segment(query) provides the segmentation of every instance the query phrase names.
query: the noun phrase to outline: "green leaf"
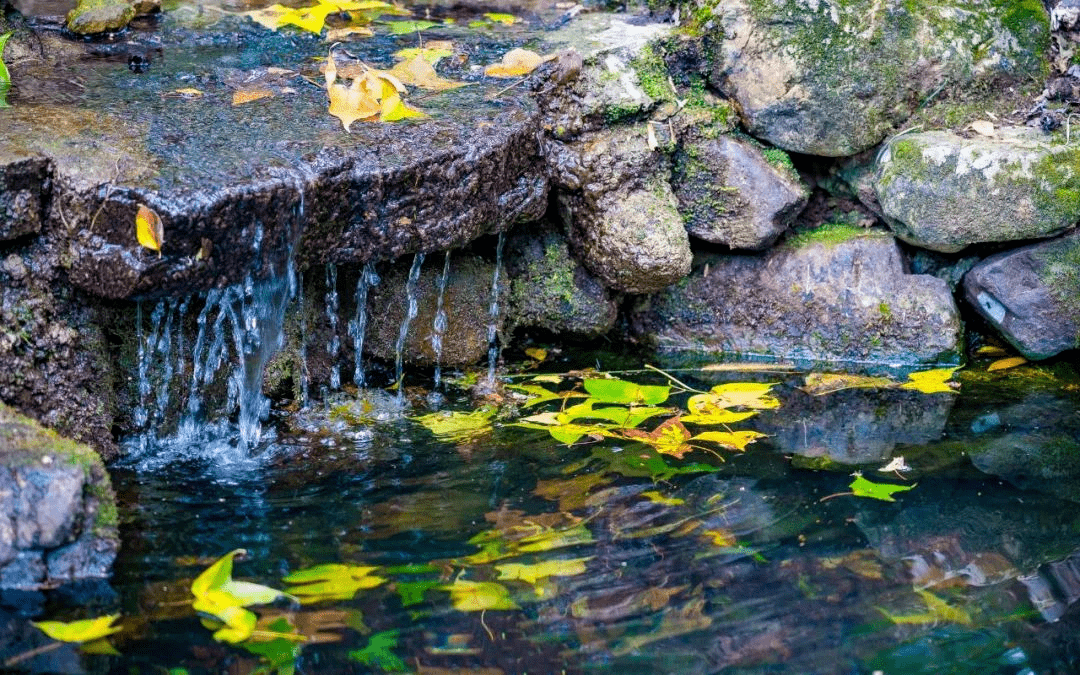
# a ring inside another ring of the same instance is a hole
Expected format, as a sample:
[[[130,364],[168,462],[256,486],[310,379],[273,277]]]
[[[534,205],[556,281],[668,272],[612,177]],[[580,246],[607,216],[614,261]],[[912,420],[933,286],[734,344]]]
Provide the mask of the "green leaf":
[[[395,654],[391,650],[398,645],[399,630],[394,629],[373,634],[369,639],[367,645],[361,650],[350,651],[348,655],[350,659],[369,667],[374,667],[389,672],[404,672],[408,670],[406,664]]]
[[[915,485],[908,486],[882,483],[875,483],[864,478],[861,474],[857,474],[855,478],[849,486],[855,496],[871,498],[887,501],[897,501],[891,496],[896,493],[911,490]]]
[[[403,582],[395,582],[394,589],[401,598],[402,607],[408,607],[413,605],[420,604],[424,601],[424,595],[429,589],[437,587],[441,585],[438,581],[429,580],[427,581]]]
[[[586,391],[600,402],[609,403],[657,405],[667,400],[670,393],[670,385],[640,385],[635,383],[617,379],[588,378],[583,381],[583,385]]]
[[[290,592],[300,598],[303,603],[331,600],[347,600],[353,598],[359,590],[376,587],[386,582],[386,578],[370,575],[377,567],[352,566],[340,564],[325,564],[296,572],[284,578],[285,583],[301,585],[290,586]]]
[[[280,591],[257,583],[232,580],[233,560],[235,556],[246,554],[245,549],[237,549],[230,552],[215,562],[194,580],[191,587],[192,594],[198,599],[211,594],[215,595],[214,602],[224,606],[246,607],[252,605],[267,604],[288,595]]]
[[[678,466],[669,465],[662,456],[650,447],[616,448],[602,446],[594,449],[590,459],[604,464],[604,473],[613,473],[629,477],[647,477],[656,481],[667,480],[676,475],[713,472],[718,471],[719,467],[701,463],[682,464]]]
[[[116,614],[90,619],[80,620],[72,622],[47,621],[30,623],[41,630],[50,638],[63,642],[81,643],[94,641],[122,630],[120,626],[112,627],[111,624],[121,615]]]
[[[460,611],[470,612],[475,611],[520,609],[510,596],[507,587],[495,582],[475,582],[458,579],[451,584],[439,586],[440,590],[450,591],[452,605]]]
[[[388,26],[391,34],[396,35],[401,35],[415,33],[439,25],[438,23],[424,20],[405,20],[403,21],[397,21],[389,22]]]
[[[489,433],[492,427],[491,419],[498,410],[493,407],[482,407],[470,412],[437,412],[411,418],[421,424],[439,438],[455,442],[462,442],[475,439]]]
[[[292,675],[295,671],[296,660],[300,655],[305,638],[299,634],[297,628],[284,617],[279,617],[265,627],[272,633],[277,635],[269,639],[258,639],[259,633],[254,634],[253,638],[240,643],[242,647],[249,652],[261,657],[267,662],[268,668],[267,672],[277,675]]]
[[[566,421],[575,421],[581,419],[597,419],[609,421],[623,428],[635,428],[647,420],[658,415],[671,414],[672,410],[665,408],[650,406],[635,406],[629,407],[617,406],[595,407],[596,404],[602,402],[597,399],[590,398],[583,402],[567,408],[559,416]]]
[[[3,52],[7,42],[14,32],[9,32],[0,36],[0,108],[9,107],[6,101],[6,95],[10,89],[10,74],[6,66],[3,61]]]
[[[482,15],[490,21],[496,23],[500,23],[506,25],[510,25],[520,20],[519,18],[514,15],[505,13],[495,13],[489,12]]]
[[[210,590],[195,599],[192,606],[195,611],[216,620],[215,629],[213,636],[215,640],[233,644],[241,642],[249,638],[254,630],[257,622],[257,616],[253,613],[236,604],[234,598],[226,593]]]

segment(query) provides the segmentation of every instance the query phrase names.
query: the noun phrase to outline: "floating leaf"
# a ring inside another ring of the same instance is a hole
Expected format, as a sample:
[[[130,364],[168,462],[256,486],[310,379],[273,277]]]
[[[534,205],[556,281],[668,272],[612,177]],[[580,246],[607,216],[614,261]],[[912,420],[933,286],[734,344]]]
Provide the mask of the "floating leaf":
[[[439,438],[456,442],[461,442],[475,439],[489,433],[492,428],[492,418],[498,410],[493,407],[482,407],[470,412],[447,412],[442,411],[411,418],[421,424]]]
[[[634,428],[653,417],[672,413],[671,409],[649,406],[633,406],[629,407],[617,406],[595,407],[596,404],[603,401],[591,398],[581,403],[567,408],[561,413],[557,414],[557,419],[562,423],[586,419],[595,419],[608,421],[624,428]]]
[[[748,430],[740,431],[717,431],[703,432],[692,437],[690,440],[716,443],[726,448],[735,450],[744,451],[749,444],[767,435],[759,432]]]
[[[389,3],[374,0],[331,2],[319,0],[315,6],[292,8],[277,4],[262,9],[240,13],[267,28],[275,31],[284,26],[291,25],[319,35],[323,30],[327,16],[344,12],[361,13],[371,16],[377,16],[381,14],[394,14],[399,12]]]
[[[395,52],[393,56],[397,59],[407,61],[420,56],[434,67],[443,58],[454,55],[453,45],[450,41],[438,40],[436,41],[428,41],[424,47],[405,48]]]
[[[719,405],[721,398],[714,394],[699,394],[690,397],[687,402],[687,407],[690,414],[682,418],[684,422],[690,422],[701,425],[724,425],[742,421],[757,414],[753,411],[735,412]]]
[[[484,18],[485,18],[492,22],[507,25],[511,25],[521,20],[512,14],[487,12],[483,14]]]
[[[567,577],[582,574],[587,570],[585,564],[592,557],[586,557],[563,560],[549,560],[531,564],[513,563],[507,563],[495,565],[500,580],[519,580],[534,586],[541,579],[549,577]]]
[[[44,632],[48,637],[61,642],[81,643],[94,641],[123,630],[121,626],[111,626],[121,615],[115,614],[91,619],[79,620],[71,622],[47,621],[30,623]]]
[[[232,99],[232,105],[237,106],[261,99],[273,97],[276,93],[271,90],[262,88],[239,90],[234,93]]]
[[[1023,357],[1018,356],[1016,357],[1012,357],[1000,359],[990,364],[987,368],[987,372],[1002,370],[1011,368],[1028,363],[1027,359]]]
[[[521,77],[531,72],[543,62],[553,57],[543,57],[532,51],[518,48],[507,52],[499,63],[486,66],[484,71],[486,76],[501,78]]]
[[[424,20],[406,20],[402,21],[393,21],[388,24],[390,33],[394,35],[401,35],[419,32],[438,25],[436,22]]]
[[[409,670],[406,664],[395,654],[391,650],[398,646],[399,629],[394,629],[372,634],[366,646],[361,650],[350,651],[348,655],[350,659],[369,667],[374,667],[386,672],[405,672]]]
[[[743,383],[737,382],[718,385],[712,388],[709,393],[717,397],[715,404],[722,408],[743,407],[759,410],[765,410],[778,408],[781,402],[769,393],[776,383]]]
[[[921,597],[929,610],[928,612],[915,614],[893,614],[881,608],[876,608],[891,621],[897,625],[910,624],[919,625],[934,624],[945,622],[963,625],[973,625],[973,619],[969,613],[959,608],[953,607],[939,597],[924,589],[916,589],[916,593]]]
[[[867,376],[851,374],[817,373],[809,373],[805,379],[805,383],[801,388],[804,392],[815,396],[827,394],[847,389],[858,388],[891,388],[897,384],[888,378]]]
[[[681,422],[678,417],[674,417],[659,425],[652,432],[630,429],[622,431],[622,437],[649,445],[659,453],[680,458],[687,452],[691,451],[692,447],[686,442],[691,439],[692,434]]]
[[[163,224],[159,216],[151,209],[140,203],[136,215],[136,232],[138,243],[142,246],[151,250],[157,251],[160,258],[163,241]]]
[[[9,107],[9,105],[6,101],[6,96],[10,88],[10,74],[3,60],[3,54],[7,41],[13,35],[13,31],[0,35],[0,108]]]
[[[586,391],[600,402],[626,404],[641,404],[654,405],[664,402],[670,394],[670,385],[641,385],[624,380],[616,379],[588,378],[583,381],[583,385]]]
[[[523,384],[519,385],[508,385],[507,389],[523,393],[528,396],[528,400],[524,403],[522,407],[529,407],[554,400],[560,400],[572,398],[584,398],[588,396],[584,393],[571,391],[559,393],[554,392],[542,386],[531,384]],[[540,379],[551,377],[542,375],[531,379],[530,382],[549,382],[560,383],[562,379],[558,376],[553,376],[557,379]]]
[[[952,367],[912,373],[908,375],[910,381],[900,385],[901,389],[915,390],[924,393],[956,393],[956,388],[949,380],[958,367]]]
[[[232,576],[233,558],[246,553],[245,549],[235,549],[216,561],[192,582],[191,591],[197,600],[213,595],[210,599],[213,605],[242,607],[260,604],[267,604],[288,595],[278,590],[256,583],[241,581],[233,581]]]
[[[510,596],[507,588],[499,583],[491,582],[475,582],[458,579],[451,584],[438,587],[450,592],[452,605],[460,611],[470,612],[475,611],[520,609]]]
[[[359,590],[377,587],[386,582],[385,578],[371,575],[378,567],[354,566],[339,564],[324,564],[293,573],[282,580],[290,585],[289,592],[299,597],[303,603],[327,600],[347,600],[353,598]]]
[[[860,497],[872,498],[891,502],[896,501],[892,495],[896,493],[911,490],[915,485],[910,486],[880,483],[875,483],[866,479],[860,474],[856,474],[856,476],[849,486],[855,496]]]

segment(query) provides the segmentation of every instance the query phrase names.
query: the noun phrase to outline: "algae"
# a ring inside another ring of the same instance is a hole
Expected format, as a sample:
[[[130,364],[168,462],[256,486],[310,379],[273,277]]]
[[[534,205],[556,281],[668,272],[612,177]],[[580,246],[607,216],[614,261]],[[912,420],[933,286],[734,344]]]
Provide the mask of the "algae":
[[[824,223],[816,228],[795,233],[785,241],[784,246],[792,248],[800,248],[808,245],[819,244],[829,247],[860,237],[874,237],[889,236],[884,230],[876,230],[863,228],[844,223]]]

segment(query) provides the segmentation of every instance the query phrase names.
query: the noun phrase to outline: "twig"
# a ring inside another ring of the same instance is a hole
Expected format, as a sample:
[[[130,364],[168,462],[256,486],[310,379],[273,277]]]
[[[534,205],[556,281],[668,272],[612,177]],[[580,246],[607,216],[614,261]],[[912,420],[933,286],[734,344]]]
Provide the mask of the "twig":
[[[4,668],[9,668],[22,662],[40,655],[54,650],[65,644],[64,642],[55,641],[45,645],[32,649],[5,660],[3,664]]]
[[[523,83],[529,78],[523,77],[492,95],[488,100],[492,100],[500,96],[507,91]]]
[[[656,367],[649,364],[644,364],[645,369],[654,371],[662,375],[681,387],[686,391],[702,394],[709,393],[695,389],[687,385],[666,372]]]
[[[847,496],[853,496],[856,494],[851,491],[846,492],[836,493],[824,497],[819,499],[819,503],[829,500],[836,497]]]
[[[486,625],[485,618],[486,610],[482,610],[480,616],[480,623],[487,633],[491,641],[494,642],[495,638],[493,631]]]
[[[115,183],[120,177],[120,158],[118,157],[115,163],[115,169],[113,177],[106,185],[106,190],[101,204],[90,221],[89,230],[93,233],[97,218],[101,214],[115,187]]]

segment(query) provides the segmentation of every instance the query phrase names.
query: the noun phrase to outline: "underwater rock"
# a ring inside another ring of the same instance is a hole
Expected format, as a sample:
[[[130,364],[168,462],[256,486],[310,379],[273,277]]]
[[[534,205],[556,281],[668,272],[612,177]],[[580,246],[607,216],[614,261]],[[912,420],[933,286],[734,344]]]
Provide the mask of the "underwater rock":
[[[783,0],[768,3],[743,0],[719,0],[705,18],[695,15],[689,20],[699,22],[716,45],[708,80],[738,102],[748,132],[786,150],[824,156],[849,156],[877,144],[933,94],[944,88],[954,91],[996,78],[1021,81],[1027,78],[1041,79],[1049,69],[1044,55],[1049,45],[1049,16],[1039,0],[983,0],[945,3],[915,2],[896,3]]]
[[[0,588],[35,589],[61,582],[108,575],[118,547],[115,506],[109,480],[100,459],[93,450],[46,430],[0,403]]]
[[[415,292],[417,314],[410,322],[403,353],[406,362],[425,365],[462,366],[475,364],[489,354],[488,330],[493,321],[500,335],[506,320],[509,291],[505,270],[500,271],[498,292],[499,304],[497,317],[491,317],[492,286],[496,266],[480,258],[462,254],[451,258],[450,275],[442,304],[447,316],[447,325],[442,337],[442,350],[437,360],[432,341],[432,337],[438,297],[438,280],[442,272],[442,256],[431,257],[421,269]],[[406,283],[410,269],[410,260],[402,259],[384,272],[380,283],[371,289],[367,302],[368,322],[364,353],[389,361],[394,361],[401,329],[409,304],[406,293]]]
[[[806,204],[808,193],[784,151],[775,148],[764,150],[748,142],[728,136],[712,139],[692,139],[684,143],[675,156],[672,185],[690,235],[711,243],[723,244],[736,249],[760,250],[769,247],[791,223]]]
[[[845,362],[855,368],[872,364],[906,364],[956,362],[961,346],[961,323],[947,283],[931,276],[907,274],[898,245],[892,237],[880,231],[834,225],[797,237],[763,255],[719,255],[678,285],[643,302],[631,319],[636,334],[662,351],[723,352],[782,356],[788,358]]]
[[[964,298],[1018,350],[1028,359],[1045,359],[1067,350],[1080,347],[1080,232],[1075,231],[1063,237],[991,256],[974,267],[963,279]]]
[[[614,326],[617,316],[617,304],[599,280],[571,257],[566,237],[553,229],[514,233],[507,242],[507,270],[510,278],[511,320],[515,326],[539,327],[552,332],[591,337],[596,337],[606,333]]]
[[[1065,231],[1080,218],[1080,147],[1050,141],[1042,132],[1027,128],[998,128],[992,138],[978,135],[968,139],[945,130],[906,134],[891,139],[879,155],[874,184],[886,220],[899,237],[919,247],[944,252],[956,252],[974,243],[997,242],[1050,237]]]
[[[583,135],[572,143],[551,142],[546,148],[554,182],[559,188],[560,213],[569,230],[572,250],[588,269],[612,289],[633,293],[655,292],[679,280],[689,272],[691,260],[689,239],[677,209],[677,202],[665,177],[669,174],[666,157],[649,148],[647,125],[607,129]]]

